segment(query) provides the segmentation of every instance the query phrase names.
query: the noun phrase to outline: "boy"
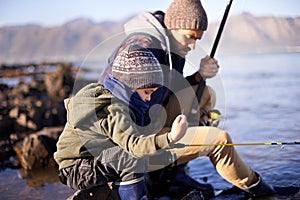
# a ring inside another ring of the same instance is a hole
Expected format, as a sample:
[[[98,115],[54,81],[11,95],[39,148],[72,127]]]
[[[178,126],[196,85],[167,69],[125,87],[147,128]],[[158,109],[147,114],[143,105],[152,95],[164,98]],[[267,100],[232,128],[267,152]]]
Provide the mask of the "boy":
[[[73,97],[65,100],[65,104],[67,111],[67,122],[57,144],[57,151],[54,155],[55,160],[59,164],[60,176],[61,181],[72,188],[85,191],[106,186],[108,182],[113,182],[118,191],[119,195],[121,199],[139,199],[146,198],[146,191],[144,181],[144,173],[147,169],[145,156],[153,154],[162,149],[168,148],[170,143],[176,142],[183,137],[188,126],[186,116],[180,115],[175,119],[170,131],[166,134],[152,134],[146,135],[138,130],[144,126],[144,116],[149,107],[148,103],[151,99],[151,95],[159,87],[163,85],[163,74],[162,69],[158,61],[150,51],[137,45],[130,45],[116,55],[112,68],[112,74],[102,85],[94,83],[88,85],[82,89]],[[91,192],[90,196],[95,195]]]

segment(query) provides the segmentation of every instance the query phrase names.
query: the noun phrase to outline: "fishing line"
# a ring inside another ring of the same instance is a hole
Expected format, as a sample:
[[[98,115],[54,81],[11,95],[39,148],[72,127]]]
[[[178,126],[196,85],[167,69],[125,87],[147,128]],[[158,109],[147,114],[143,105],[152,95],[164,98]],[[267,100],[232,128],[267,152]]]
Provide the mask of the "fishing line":
[[[293,142],[258,142],[242,143],[235,143],[219,144],[183,144],[186,146],[191,146],[189,147],[198,146],[260,146],[264,145],[268,146],[277,145],[281,146],[286,145],[300,145],[300,143],[299,141],[295,141]]]

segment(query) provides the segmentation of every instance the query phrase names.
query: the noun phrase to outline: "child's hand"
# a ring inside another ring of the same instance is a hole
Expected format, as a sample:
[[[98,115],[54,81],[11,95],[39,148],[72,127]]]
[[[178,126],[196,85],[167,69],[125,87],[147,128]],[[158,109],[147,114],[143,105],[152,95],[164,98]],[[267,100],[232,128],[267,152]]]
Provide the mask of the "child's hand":
[[[188,127],[187,117],[184,115],[178,115],[175,119],[172,125],[171,131],[168,135],[168,137],[169,141],[173,143],[176,142],[183,137]]]

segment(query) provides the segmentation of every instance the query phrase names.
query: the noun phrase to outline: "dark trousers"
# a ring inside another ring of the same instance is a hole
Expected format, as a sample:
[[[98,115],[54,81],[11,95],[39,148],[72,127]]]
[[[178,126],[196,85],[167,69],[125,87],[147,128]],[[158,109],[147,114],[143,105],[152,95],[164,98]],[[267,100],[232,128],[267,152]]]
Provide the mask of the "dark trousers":
[[[119,147],[118,146],[104,150],[98,157],[78,158],[74,165],[60,170],[60,176],[61,182],[68,186],[72,188],[81,190],[88,189],[95,186],[99,186],[107,184],[109,182],[121,182],[130,181],[134,179],[139,178],[144,175],[146,168],[146,162],[144,158],[136,158],[132,156]]]

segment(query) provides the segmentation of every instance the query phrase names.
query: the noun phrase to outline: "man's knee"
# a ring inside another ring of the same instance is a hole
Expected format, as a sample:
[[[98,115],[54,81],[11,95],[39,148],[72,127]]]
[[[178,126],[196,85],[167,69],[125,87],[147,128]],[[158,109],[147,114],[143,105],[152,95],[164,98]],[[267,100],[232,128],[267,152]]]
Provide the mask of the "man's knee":
[[[213,88],[207,85],[208,91],[210,98],[210,102],[211,108],[215,107],[216,103],[216,94],[214,90],[215,89],[211,89]]]
[[[228,144],[232,143],[232,140],[230,135],[225,131],[221,131],[219,138],[220,145],[221,144]]]
[[[200,103],[200,109],[210,110],[215,107],[216,103],[216,94],[214,90],[210,86],[206,85],[205,89],[204,89],[202,97]]]

